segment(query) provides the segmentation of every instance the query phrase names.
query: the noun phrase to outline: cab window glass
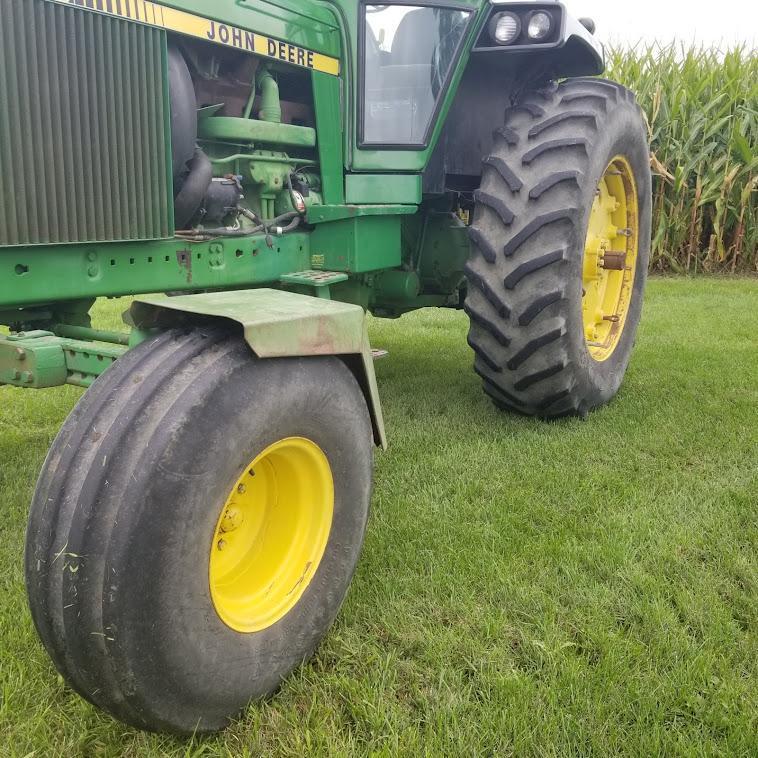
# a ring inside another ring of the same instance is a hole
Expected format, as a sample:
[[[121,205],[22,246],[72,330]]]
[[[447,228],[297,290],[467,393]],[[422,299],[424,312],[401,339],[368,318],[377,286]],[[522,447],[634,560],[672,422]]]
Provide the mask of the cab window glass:
[[[363,83],[363,114],[362,143],[378,145],[425,146],[436,109],[472,15],[470,11],[422,6],[382,4],[364,6]]]

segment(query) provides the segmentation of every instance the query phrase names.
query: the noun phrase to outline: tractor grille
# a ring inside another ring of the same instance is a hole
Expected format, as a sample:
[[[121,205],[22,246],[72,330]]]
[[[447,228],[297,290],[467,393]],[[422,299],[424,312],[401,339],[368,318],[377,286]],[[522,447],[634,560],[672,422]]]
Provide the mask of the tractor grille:
[[[165,42],[163,31],[44,0],[0,0],[0,237],[0,246],[157,239],[171,235],[173,223],[170,177]]]

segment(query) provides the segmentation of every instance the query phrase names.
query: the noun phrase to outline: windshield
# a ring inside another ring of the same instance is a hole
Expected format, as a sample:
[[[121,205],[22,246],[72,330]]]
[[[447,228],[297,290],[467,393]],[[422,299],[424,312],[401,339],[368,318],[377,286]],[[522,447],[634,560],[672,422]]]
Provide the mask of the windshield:
[[[413,146],[426,146],[432,120],[471,16],[471,11],[418,6],[382,4],[364,6],[363,117],[362,144]]]

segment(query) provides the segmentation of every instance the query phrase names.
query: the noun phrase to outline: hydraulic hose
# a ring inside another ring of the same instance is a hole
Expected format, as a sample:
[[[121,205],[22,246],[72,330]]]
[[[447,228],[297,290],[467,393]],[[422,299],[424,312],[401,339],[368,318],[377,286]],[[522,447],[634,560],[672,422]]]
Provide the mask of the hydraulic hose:
[[[190,172],[175,200],[175,227],[181,231],[192,219],[200,208],[211,184],[213,177],[212,165],[209,159],[200,148],[196,147],[194,156],[189,165]]]
[[[274,230],[276,236],[288,233],[299,227],[302,220],[300,215],[296,212],[289,212],[281,215],[271,220],[262,220],[253,212],[247,209],[239,209],[240,213],[257,225],[253,228],[245,230],[241,229],[232,229],[225,227],[179,231],[176,232],[176,236],[188,240],[204,240],[209,238],[218,237],[236,238],[252,236],[263,232],[270,236]]]

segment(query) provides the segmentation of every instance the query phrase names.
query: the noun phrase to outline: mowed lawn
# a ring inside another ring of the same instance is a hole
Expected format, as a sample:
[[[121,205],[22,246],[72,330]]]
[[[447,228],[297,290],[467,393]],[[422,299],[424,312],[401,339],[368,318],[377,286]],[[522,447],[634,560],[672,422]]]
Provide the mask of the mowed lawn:
[[[452,312],[423,312],[394,322],[372,322],[372,342],[391,354],[377,365],[390,440],[390,451],[377,454],[376,489],[363,559],[340,618],[313,660],[286,682],[274,700],[254,706],[222,736],[189,742],[137,733],[94,710],[63,686],[37,641],[26,606],[21,558],[27,509],[45,450],[80,393],[72,388],[36,393],[0,388],[0,746],[0,753],[13,756],[312,755],[758,755],[758,280],[653,279],[635,356],[620,397],[607,409],[580,420],[548,424],[499,413],[480,392],[466,340],[466,316]],[[121,304],[109,303],[98,309],[99,322],[114,325]]]

